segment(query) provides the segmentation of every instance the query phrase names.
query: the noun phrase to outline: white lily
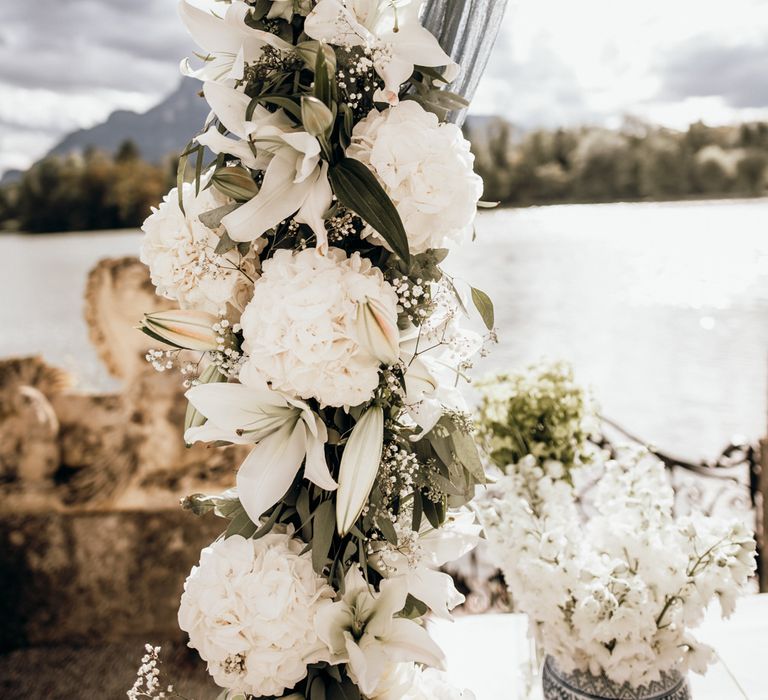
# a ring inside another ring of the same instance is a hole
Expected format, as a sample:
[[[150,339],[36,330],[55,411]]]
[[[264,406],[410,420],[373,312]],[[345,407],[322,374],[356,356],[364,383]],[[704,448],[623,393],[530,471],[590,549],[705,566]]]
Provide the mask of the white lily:
[[[240,467],[237,476],[237,484],[240,501],[251,520],[255,522],[286,493],[303,463],[305,478],[323,489],[334,490],[337,486],[330,473],[326,462],[324,446],[328,438],[325,424],[306,403],[267,388],[255,388],[241,384],[219,384],[198,385],[186,392],[186,396],[197,411],[208,419],[205,425],[188,429],[185,435],[186,443],[221,440],[242,444],[257,443]]]
[[[393,365],[399,360],[399,330],[397,324],[397,316],[388,314],[386,309],[380,301],[370,298],[358,304],[356,324],[359,343],[374,357],[384,364]]]
[[[400,86],[412,75],[415,65],[430,67],[447,67],[446,79],[450,81],[456,77],[458,67],[440,46],[436,38],[419,23],[419,15],[421,4],[420,0],[321,0],[306,18],[304,29],[308,36],[318,40],[341,46],[363,46],[373,50],[374,68],[384,82],[384,89],[374,93],[374,99],[397,105]]]
[[[244,21],[253,7],[239,0],[232,2],[208,2],[208,9],[203,9],[186,0],[179,2],[179,14],[192,38],[207,54],[204,59],[204,65],[198,69],[192,68],[189,59],[183,59],[181,66],[182,75],[197,78],[204,81],[209,80],[225,81],[243,79],[245,65],[258,59],[264,47],[268,45],[281,50],[293,50],[292,46],[274,34],[249,27]]]
[[[344,585],[344,594],[340,600],[324,607],[317,614],[316,625],[317,634],[329,647],[336,663],[346,662],[349,676],[359,687],[363,694],[369,697],[375,693],[382,679],[395,662],[405,661],[421,663],[442,668],[445,656],[423,627],[410,619],[395,617],[404,607],[408,591],[403,578],[382,581],[379,593],[374,592],[364,578],[358,566],[347,570]]]
[[[169,344],[185,349],[204,352],[217,350],[219,346],[218,338],[220,334],[213,330],[213,327],[220,319],[213,315],[203,311],[188,309],[175,309],[145,314],[141,327]]]
[[[216,153],[225,152],[237,156],[251,169],[264,171],[263,183],[259,192],[254,198],[223,218],[222,223],[233,241],[252,241],[293,214],[296,221],[310,225],[317,238],[317,247],[322,254],[327,253],[328,245],[323,216],[332,203],[332,192],[328,178],[328,164],[320,158],[321,147],[316,137],[295,127],[282,109],[272,113],[260,106],[255,109],[251,120],[246,119],[250,99],[243,93],[216,82],[205,82],[204,93],[210,106],[226,129],[239,140],[225,137],[212,127],[195,139]]]
[[[413,536],[400,538],[397,547],[381,542],[369,560],[372,566],[388,579],[403,577],[406,583],[408,592],[426,605],[439,617],[450,619],[450,610],[464,602],[464,596],[456,589],[451,576],[436,569],[448,562],[458,559],[473,549],[480,541],[481,526],[475,522],[474,514],[465,507],[449,514],[443,526],[435,530],[425,518],[418,533],[407,533]],[[395,528],[404,532],[410,529],[409,522],[405,528]]]
[[[374,405],[363,414],[354,427],[342,455],[339,473],[339,486],[336,503],[337,530],[341,535],[345,535],[356,521],[365,506],[380,465],[383,448],[383,434],[384,426],[383,411],[380,406]]]

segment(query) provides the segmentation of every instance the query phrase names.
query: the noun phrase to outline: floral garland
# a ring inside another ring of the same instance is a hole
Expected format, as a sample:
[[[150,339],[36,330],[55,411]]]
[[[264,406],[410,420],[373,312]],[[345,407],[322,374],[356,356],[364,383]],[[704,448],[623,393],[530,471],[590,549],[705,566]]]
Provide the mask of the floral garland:
[[[146,356],[160,372],[180,367],[188,387],[185,441],[253,446],[237,473],[236,488],[221,495],[190,495],[183,505],[197,514],[212,512],[230,521],[225,534],[205,550],[186,583],[178,619],[216,682],[230,694],[274,698],[469,698],[438,674],[445,659],[422,623],[426,612],[445,617],[464,598],[438,566],[469,551],[478,541],[479,527],[465,505],[485,478],[466,407],[457,388],[484,338],[458,326],[470,297],[492,336],[494,308],[485,293],[463,288],[440,268],[450,247],[469,238],[482,188],[466,139],[446,115],[467,102],[445,89],[459,69],[419,21],[420,2],[405,0],[262,0],[215,2],[209,12],[183,0],[179,14],[202,51],[200,67],[184,60],[181,72],[202,80],[202,92],[212,111],[204,129],[184,150],[177,185],[146,221],[141,256],[160,295],[178,302],[179,310],[146,314],[141,330],[166,346]],[[194,182],[184,179],[194,161]]]

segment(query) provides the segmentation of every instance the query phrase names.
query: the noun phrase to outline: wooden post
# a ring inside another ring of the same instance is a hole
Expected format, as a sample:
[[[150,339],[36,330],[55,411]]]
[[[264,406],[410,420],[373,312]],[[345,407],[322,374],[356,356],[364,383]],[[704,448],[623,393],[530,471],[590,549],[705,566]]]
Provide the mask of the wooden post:
[[[759,491],[761,504],[759,504],[756,515],[757,525],[757,530],[756,534],[760,548],[760,571],[758,572],[760,589],[761,593],[768,592],[768,436],[760,441],[760,460]]]

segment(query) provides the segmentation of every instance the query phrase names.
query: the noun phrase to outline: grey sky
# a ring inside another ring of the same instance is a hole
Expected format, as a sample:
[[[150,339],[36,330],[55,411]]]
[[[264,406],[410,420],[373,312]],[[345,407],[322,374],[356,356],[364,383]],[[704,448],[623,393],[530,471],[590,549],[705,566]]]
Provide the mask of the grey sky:
[[[587,123],[617,124],[626,113],[678,127],[698,118],[717,123],[768,116],[768,84],[763,73],[768,61],[768,3],[761,0],[729,0],[728,4],[706,0],[646,0],[642,4],[609,0],[511,0],[500,38],[472,109],[479,113],[500,113],[524,127]],[[176,14],[176,0],[37,0],[26,2],[5,2],[0,5],[0,169],[25,166],[69,131],[101,121],[116,108],[143,110],[157,102],[177,85],[179,60],[193,49]]]

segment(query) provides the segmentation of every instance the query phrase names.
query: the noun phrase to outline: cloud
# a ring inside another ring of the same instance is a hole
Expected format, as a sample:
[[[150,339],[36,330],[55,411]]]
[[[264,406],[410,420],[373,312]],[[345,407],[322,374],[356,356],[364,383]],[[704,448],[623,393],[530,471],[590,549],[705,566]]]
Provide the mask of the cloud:
[[[727,106],[738,108],[768,108],[768,82],[765,75],[768,64],[768,41],[746,44],[724,44],[710,38],[699,38],[690,41],[668,53],[660,63],[659,71],[662,76],[662,86],[658,98],[666,100],[682,100],[693,97],[721,97]]]
[[[169,89],[177,79],[178,58],[190,51],[191,45],[176,15],[175,3],[161,0],[99,0],[71,0],[67,2],[41,0],[34,2],[5,3],[0,10],[0,61],[3,83],[24,87],[50,88],[64,93],[87,88],[107,88],[115,90],[156,92]]]

